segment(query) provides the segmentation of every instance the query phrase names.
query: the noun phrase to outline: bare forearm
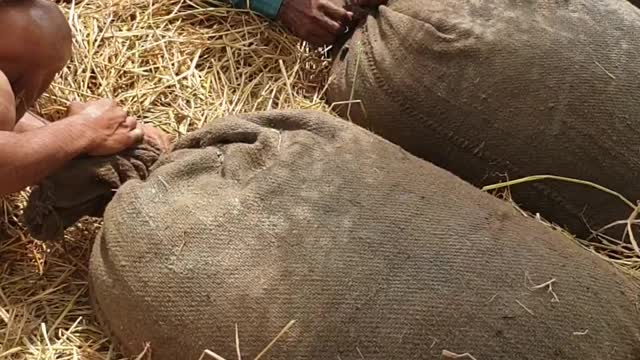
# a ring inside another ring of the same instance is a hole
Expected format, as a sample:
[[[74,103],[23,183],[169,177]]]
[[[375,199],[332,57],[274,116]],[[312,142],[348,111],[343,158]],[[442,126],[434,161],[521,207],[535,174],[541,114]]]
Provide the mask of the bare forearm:
[[[84,153],[91,143],[91,135],[84,124],[84,119],[79,117],[71,117],[34,130],[22,133],[6,132],[0,132],[0,196],[21,190],[28,186],[35,184],[62,166],[70,160]]]

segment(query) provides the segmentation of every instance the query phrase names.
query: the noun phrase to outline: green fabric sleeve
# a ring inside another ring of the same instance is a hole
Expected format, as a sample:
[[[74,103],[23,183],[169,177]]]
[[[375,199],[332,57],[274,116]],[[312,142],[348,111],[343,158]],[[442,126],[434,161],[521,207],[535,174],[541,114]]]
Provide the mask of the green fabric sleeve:
[[[231,0],[232,5],[236,8],[248,8],[248,4],[251,10],[264,16],[271,19],[275,19],[279,12],[283,0]]]

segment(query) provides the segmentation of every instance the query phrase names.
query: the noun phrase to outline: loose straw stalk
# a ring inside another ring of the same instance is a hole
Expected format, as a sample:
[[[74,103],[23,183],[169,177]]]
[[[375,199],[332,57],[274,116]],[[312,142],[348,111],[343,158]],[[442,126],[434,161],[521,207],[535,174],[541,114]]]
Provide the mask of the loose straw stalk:
[[[285,108],[310,108],[329,111],[322,101],[327,78],[328,60],[317,52],[313,52],[279,28],[245,11],[232,10],[219,3],[200,0],[112,0],[62,4],[74,33],[74,57],[38,105],[37,111],[51,119],[60,118],[70,100],[88,100],[103,97],[114,98],[139,118],[173,133],[182,134],[227,113]],[[26,192],[2,199],[0,208],[2,220],[0,231],[6,240],[0,241],[0,358],[13,360],[120,359],[118,352],[97,325],[88,302],[87,269],[91,245],[99,226],[99,222],[87,220],[68,232],[64,242],[44,244],[29,237],[18,221],[26,200]],[[574,239],[590,250],[637,275],[640,268],[640,260],[630,242],[608,238],[599,233],[599,244]],[[620,224],[636,223],[635,215]],[[637,207],[628,201],[633,211]]]
[[[595,183],[571,178],[549,175],[537,175],[486,186],[482,190],[489,191],[504,191],[495,194],[512,202],[513,206],[521,212],[524,216],[533,217],[545,225],[558,231],[570,240],[578,243],[586,249],[594,253],[605,260],[610,262],[640,282],[640,247],[633,230],[640,224],[638,217],[640,210],[640,205],[635,204],[618,192]],[[533,215],[519,208],[511,199],[509,189],[511,187],[539,181],[559,181],[573,184],[577,186],[587,186],[608,194],[628,206],[630,210],[630,215],[628,219],[622,219],[597,230],[593,231],[593,235],[588,239],[578,239],[560,227],[547,221],[539,214]],[[605,234],[605,230],[623,226],[625,230],[621,239],[615,239]]]

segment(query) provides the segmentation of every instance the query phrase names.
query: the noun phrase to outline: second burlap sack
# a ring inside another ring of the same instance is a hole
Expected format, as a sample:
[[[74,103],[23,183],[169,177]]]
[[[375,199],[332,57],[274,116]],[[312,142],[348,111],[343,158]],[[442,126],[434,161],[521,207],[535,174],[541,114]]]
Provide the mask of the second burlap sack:
[[[102,235],[95,243],[89,267],[94,308],[128,355],[137,355],[148,345],[147,353],[160,360],[198,359],[205,348],[227,359],[237,358],[236,325],[242,359],[253,359],[292,320],[297,321],[261,359],[402,359],[440,359],[443,353],[470,354],[478,359],[561,359],[565,360],[636,359],[640,351],[640,319],[636,308],[637,287],[611,265],[534,220],[524,218],[508,204],[482,192],[449,173],[411,155],[396,146],[356,126],[318,112],[290,111],[225,117],[179,141],[174,152],[159,161],[146,181],[132,180],[122,186],[106,210]]]
[[[555,175],[591,181],[619,192],[633,202],[640,199],[640,56],[640,10],[623,0],[516,1],[512,0],[392,0],[377,13],[368,17],[337,54],[332,73],[334,79],[327,94],[333,103],[359,99],[367,113],[362,112],[360,103],[352,103],[349,118],[358,124],[394,142],[414,154],[449,170],[477,186],[533,175]],[[537,212],[581,235],[589,235],[587,224],[596,229],[614,221],[627,219],[633,210],[616,198],[586,186],[548,181],[512,187],[514,199],[528,210]],[[347,118],[347,104],[335,107]]]

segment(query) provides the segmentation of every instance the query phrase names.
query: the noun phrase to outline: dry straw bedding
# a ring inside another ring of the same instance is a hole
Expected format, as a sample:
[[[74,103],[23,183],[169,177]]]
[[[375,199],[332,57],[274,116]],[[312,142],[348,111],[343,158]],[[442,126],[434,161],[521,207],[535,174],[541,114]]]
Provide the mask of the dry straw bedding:
[[[229,113],[282,108],[311,108],[329,111],[322,101],[329,63],[319,51],[311,51],[280,28],[247,12],[230,9],[222,3],[172,0],[155,1],[121,0],[61,4],[75,33],[74,58],[39,104],[39,112],[49,118],[59,118],[69,100],[86,100],[99,97],[115,98],[133,114],[170,132],[179,134],[200,127],[208,121]],[[29,237],[18,222],[26,198],[26,194],[17,194],[2,200],[5,230],[11,240],[0,242],[0,359],[120,359],[116,350],[97,326],[88,301],[87,268],[90,246],[99,225],[97,221],[86,221],[68,232],[64,242],[44,244]],[[634,239],[628,237],[622,240],[604,238],[596,248],[592,243],[581,243],[635,275],[640,263],[640,250],[634,248]],[[634,221],[637,214],[630,202],[630,220]]]

